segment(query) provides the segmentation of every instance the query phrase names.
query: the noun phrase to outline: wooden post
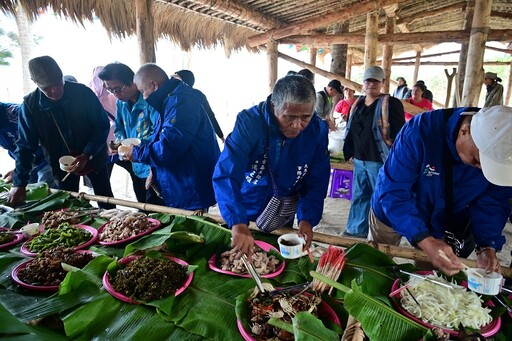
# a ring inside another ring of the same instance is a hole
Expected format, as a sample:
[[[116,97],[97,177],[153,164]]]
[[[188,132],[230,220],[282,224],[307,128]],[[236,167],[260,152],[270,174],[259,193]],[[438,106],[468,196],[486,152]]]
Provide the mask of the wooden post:
[[[466,65],[466,74],[464,84],[462,99],[462,106],[476,106],[478,103],[478,99],[483,81],[483,60],[485,49],[485,45],[489,28],[490,18],[490,14],[492,6],[492,1],[484,0],[476,0],[468,51],[468,58],[471,62]]]
[[[143,64],[151,62],[156,62],[155,44],[154,35],[154,22],[151,10],[153,1],[139,0],[135,0],[136,28],[136,33],[138,42],[140,63]]]
[[[316,66],[316,62],[317,56],[318,48],[314,47],[310,47],[309,52],[309,63],[312,65]],[[313,84],[315,84],[314,79],[315,81],[315,73],[313,73]]]
[[[464,85],[465,72],[467,63],[467,57],[469,42],[469,38],[467,42],[462,42],[459,56],[457,77],[455,81],[456,83],[455,89],[452,101],[452,107],[458,107],[461,102],[462,93]],[[473,17],[474,13],[474,7],[475,5],[474,0],[468,0],[466,9],[465,13],[463,29],[469,31],[472,26]]]
[[[445,70],[444,68],[445,76],[446,74],[448,80],[447,83],[447,92],[445,102],[445,107],[448,107],[450,99],[452,86],[452,82],[455,75],[456,77],[456,68],[451,69],[453,70],[451,74],[448,73],[446,68]]]
[[[385,44],[383,48],[382,67],[385,73],[385,78],[382,91],[384,93],[389,93],[390,86],[391,68],[393,53],[393,45]],[[395,14],[397,7],[396,5],[386,9],[386,13],[385,34],[393,34],[394,32],[396,19]]]
[[[332,57],[330,67],[330,72],[334,73],[339,74],[344,77],[346,76],[346,69],[348,44],[333,44],[331,48],[331,53]],[[333,33],[336,34],[343,34],[349,32],[349,22],[347,21],[342,23],[338,23],[334,26]]]
[[[504,100],[504,105],[510,105],[510,101],[512,93],[512,61],[511,61],[509,69],[509,77],[507,89],[505,101]]]
[[[345,77],[347,79],[351,79],[351,72],[353,60],[353,50],[350,48],[348,48],[347,51],[347,59]],[[512,66],[511,69],[512,71]]]
[[[364,65],[365,69],[370,66],[375,65],[376,61],[378,37],[378,24],[379,16],[377,11],[374,11],[367,13],[366,31],[365,40],[365,48]]]
[[[278,45],[277,41],[269,41],[267,45],[268,46],[267,50],[268,72],[269,88],[269,92],[272,92],[273,87],[277,80],[278,57]]]
[[[417,50],[416,53],[415,65],[414,69],[413,78],[413,85],[417,82],[418,78],[419,71],[421,60],[421,50]]]

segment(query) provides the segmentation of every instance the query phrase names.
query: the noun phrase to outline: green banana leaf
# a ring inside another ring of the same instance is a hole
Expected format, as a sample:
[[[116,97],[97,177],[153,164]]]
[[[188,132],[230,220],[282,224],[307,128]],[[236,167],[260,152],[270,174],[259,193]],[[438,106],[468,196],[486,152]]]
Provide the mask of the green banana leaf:
[[[337,341],[340,339],[340,335],[333,331],[326,328],[325,327],[322,321],[315,317],[311,314],[306,312],[299,312],[292,320],[292,324],[287,323],[275,318],[269,319],[269,324],[279,328],[284,329],[294,335],[294,341]]]

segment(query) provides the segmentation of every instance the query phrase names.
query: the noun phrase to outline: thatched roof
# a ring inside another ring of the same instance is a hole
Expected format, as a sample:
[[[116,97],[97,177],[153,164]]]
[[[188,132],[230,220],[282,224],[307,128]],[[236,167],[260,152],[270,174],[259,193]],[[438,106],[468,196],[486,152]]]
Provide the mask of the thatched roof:
[[[154,0],[152,10],[155,22],[155,37],[170,39],[187,51],[193,46],[205,48],[223,46],[227,52],[247,47],[248,38],[277,28],[298,27],[307,23],[307,31],[299,34],[332,34],[338,16],[341,22],[348,23],[349,33],[357,33],[364,34],[367,10],[357,11],[362,6],[370,5],[374,8],[380,5],[396,4],[396,22],[395,33],[458,30],[463,28],[467,0],[298,0]],[[19,2],[27,13],[35,20],[45,8],[50,7],[58,14],[78,22],[91,21],[96,15],[111,35],[122,37],[135,34],[135,0],[0,0],[0,9],[11,13]],[[512,30],[512,0],[494,0],[492,10],[490,24],[491,30]],[[414,49],[413,42],[395,45],[395,54]],[[379,11],[379,32],[383,34],[386,17],[385,9],[378,7]],[[425,47],[433,45],[429,42]]]

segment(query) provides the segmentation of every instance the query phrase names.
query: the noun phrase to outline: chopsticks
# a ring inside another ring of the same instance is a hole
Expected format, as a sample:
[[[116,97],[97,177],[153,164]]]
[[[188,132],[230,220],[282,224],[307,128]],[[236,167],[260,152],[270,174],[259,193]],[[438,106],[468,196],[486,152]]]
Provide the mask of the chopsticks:
[[[241,255],[241,260],[248,271],[250,275],[255,281],[257,286],[261,293],[264,293],[265,291],[259,275],[251,262],[248,261],[246,254]]]
[[[471,268],[466,264],[461,261],[460,262],[460,258],[459,261],[464,267],[464,271],[471,271],[476,275],[483,278],[484,276],[478,272]],[[443,250],[439,250],[438,253],[439,256],[443,259],[451,263],[452,263],[452,260],[449,259]]]
[[[435,280],[422,275],[417,274],[408,272],[403,270],[399,270],[401,273],[427,281],[450,289],[455,289],[451,285]]]
[[[409,289],[408,287],[409,285],[404,282],[397,272],[395,268],[393,268],[393,271],[397,277],[399,281],[402,285],[402,287],[395,291],[390,294],[391,295],[389,296],[394,295],[398,292],[405,289],[417,305],[420,306],[419,302],[417,300]]]

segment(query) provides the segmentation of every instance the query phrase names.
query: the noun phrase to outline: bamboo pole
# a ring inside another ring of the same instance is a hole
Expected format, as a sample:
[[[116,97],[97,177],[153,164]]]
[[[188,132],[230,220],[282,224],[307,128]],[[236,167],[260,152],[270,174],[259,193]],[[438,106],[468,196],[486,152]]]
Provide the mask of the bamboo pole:
[[[453,79],[456,75],[456,68],[453,68],[451,74],[448,73],[447,69],[444,70],[445,74],[447,78],[447,92],[445,102],[445,107],[448,107],[451,95],[451,92]]]
[[[154,31],[154,23],[153,16],[151,12],[151,9],[153,1],[140,0],[136,0],[135,3],[136,29],[136,34],[139,47],[139,55],[140,63],[143,64],[150,62],[156,62]]]
[[[510,105],[510,101],[512,93],[512,61],[510,62],[509,73],[509,77],[507,89],[504,105]]]
[[[348,48],[347,51],[347,58],[346,67],[345,78],[349,80],[351,79],[351,73],[353,61],[353,50],[350,48]],[[511,69],[512,71],[512,66]]]
[[[74,197],[97,202],[107,203],[149,211],[160,213],[166,213],[174,215],[191,216],[196,216],[198,215],[206,217],[219,224],[226,224],[221,217],[214,215],[179,209],[158,205],[141,203],[117,198],[93,195],[84,193],[73,192],[65,191]],[[428,261],[428,257],[423,251],[409,247],[403,247],[384,244],[378,244],[374,242],[368,242],[368,244],[391,257],[397,257],[420,261]],[[328,244],[344,247],[348,247],[361,242],[361,239],[348,238],[314,232],[313,241]],[[289,233],[296,233],[297,230],[290,228],[282,228],[270,233],[278,236]],[[502,267],[501,270],[504,277],[512,278],[512,269],[507,267]],[[476,261],[470,260],[464,260],[469,267],[477,267]],[[252,230],[259,231],[254,222],[250,222],[249,227]],[[57,192],[60,190],[50,189],[53,192]]]
[[[277,80],[278,59],[277,55],[278,51],[278,43],[275,41],[269,41],[267,45],[268,46],[267,51],[268,73],[268,77],[269,82],[268,84],[269,88],[269,92],[272,92],[273,87]]]
[[[382,67],[385,73],[385,78],[382,90],[385,93],[389,93],[390,85],[391,72],[391,68],[393,53],[393,45],[385,44],[383,48]],[[386,9],[386,22],[385,33],[390,34],[394,33],[396,17],[395,19],[395,12],[397,8],[396,5],[391,8]]]
[[[461,51],[459,55],[459,60],[457,70],[457,75],[455,81],[455,90],[452,102],[452,107],[456,107],[460,106],[462,96],[462,92],[464,87],[465,72],[467,64],[467,56],[469,44],[469,36],[467,40],[461,43]],[[472,0],[467,2],[467,6],[464,15],[464,20],[463,29],[467,31],[471,30],[474,13],[474,1]]]
[[[316,62],[318,49],[314,47],[311,47],[309,51],[309,62],[311,65],[316,66]],[[314,83],[315,78],[315,73],[313,73],[313,85],[315,82]],[[277,59],[277,56],[276,57]]]
[[[492,1],[484,0],[476,0],[468,52],[468,60],[472,61],[466,65],[466,73],[462,97],[462,106],[475,106],[477,105],[483,79],[483,60],[485,49],[484,49],[488,34],[490,19],[490,14],[492,6]]]
[[[421,63],[421,50],[417,50],[419,51],[416,51],[416,57],[414,66],[413,79],[413,84],[415,84],[417,82],[418,78],[419,70]]]
[[[378,24],[379,16],[377,11],[367,13],[365,44],[364,68],[375,65],[376,61],[377,50],[378,34]]]

